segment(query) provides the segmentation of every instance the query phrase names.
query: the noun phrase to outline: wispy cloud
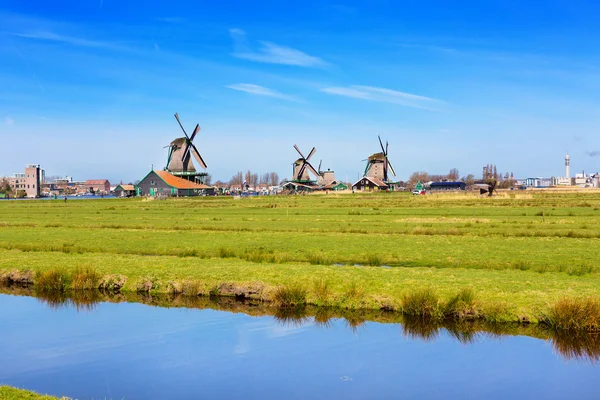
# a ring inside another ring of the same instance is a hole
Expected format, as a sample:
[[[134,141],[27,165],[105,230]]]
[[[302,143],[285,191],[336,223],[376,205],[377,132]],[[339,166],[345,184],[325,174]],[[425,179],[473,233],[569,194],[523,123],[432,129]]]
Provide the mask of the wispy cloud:
[[[5,124],[8,125],[13,125],[15,123],[14,119],[10,118],[12,117],[7,116],[5,119]]]
[[[327,62],[316,56],[312,56],[294,48],[277,45],[271,42],[263,41],[259,42],[262,46],[256,50],[251,48],[248,44],[246,38],[246,33],[240,29],[234,28],[229,31],[234,41],[235,49],[233,56],[238,58],[245,59],[257,62],[279,64],[308,67],[319,67],[327,65]]]
[[[446,102],[428,97],[389,89],[369,86],[353,85],[346,87],[332,87],[322,88],[321,91],[328,94],[348,97],[371,101],[384,102],[404,106],[424,109],[434,111],[440,111],[440,109]]]
[[[591,157],[596,157],[600,156],[600,151],[596,150],[596,151],[587,152],[587,154]]]
[[[119,46],[106,42],[96,41],[80,38],[75,37],[56,34],[52,32],[46,31],[38,31],[40,32],[22,33],[15,33],[12,35],[19,37],[29,39],[47,41],[51,41],[65,43],[70,44],[76,46],[88,47],[103,48],[116,48]]]
[[[239,83],[226,86],[227,88],[248,93],[256,95],[271,97],[293,101],[297,101],[292,97],[279,92],[259,85],[243,83]]]

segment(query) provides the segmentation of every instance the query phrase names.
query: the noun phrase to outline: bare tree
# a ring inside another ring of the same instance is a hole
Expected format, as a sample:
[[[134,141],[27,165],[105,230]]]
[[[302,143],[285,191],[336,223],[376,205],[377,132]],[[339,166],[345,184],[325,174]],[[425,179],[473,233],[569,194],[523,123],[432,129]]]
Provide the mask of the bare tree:
[[[269,182],[271,186],[277,186],[279,183],[279,177],[277,173],[276,172],[272,172],[270,173],[269,174]]]
[[[448,181],[457,181],[459,178],[459,173],[458,169],[454,168],[452,168],[447,176]]]
[[[410,187],[414,187],[416,186],[418,182],[427,182],[431,179],[428,173],[424,171],[417,171],[419,172],[414,172],[410,177],[408,182],[408,186]]]
[[[211,185],[212,178],[213,177],[209,174],[204,177],[203,182],[206,185]]]

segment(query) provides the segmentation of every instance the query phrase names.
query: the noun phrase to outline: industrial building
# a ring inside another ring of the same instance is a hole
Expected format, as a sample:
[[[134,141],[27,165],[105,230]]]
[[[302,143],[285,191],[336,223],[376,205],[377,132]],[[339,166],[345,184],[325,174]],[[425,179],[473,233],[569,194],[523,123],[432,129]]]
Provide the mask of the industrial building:
[[[37,164],[27,164],[24,173],[16,173],[11,177],[7,177],[5,178],[8,182],[12,190],[18,198],[19,197],[38,198],[41,194],[41,187],[45,177],[44,178],[45,171]]]

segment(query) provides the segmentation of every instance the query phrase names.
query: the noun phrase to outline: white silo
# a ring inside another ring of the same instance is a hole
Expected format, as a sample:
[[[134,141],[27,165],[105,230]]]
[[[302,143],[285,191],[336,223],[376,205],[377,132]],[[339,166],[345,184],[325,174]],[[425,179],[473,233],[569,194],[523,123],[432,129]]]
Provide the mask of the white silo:
[[[567,153],[565,157],[565,162],[566,174],[566,178],[569,178],[570,180],[570,157],[568,153]]]

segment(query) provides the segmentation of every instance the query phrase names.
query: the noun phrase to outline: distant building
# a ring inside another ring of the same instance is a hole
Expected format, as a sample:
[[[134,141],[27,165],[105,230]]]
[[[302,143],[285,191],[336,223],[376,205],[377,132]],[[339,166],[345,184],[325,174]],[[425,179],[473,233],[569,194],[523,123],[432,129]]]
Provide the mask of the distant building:
[[[208,189],[213,189],[206,185],[194,182],[181,178],[177,177],[166,171],[156,170],[147,174],[138,184],[136,189],[137,195],[143,195],[156,196],[160,195],[169,196],[196,196],[201,195]]]
[[[555,186],[571,186],[571,178],[563,177],[553,177],[552,180],[552,185]]]
[[[40,168],[40,165],[34,164],[30,164],[26,166],[24,173],[15,173],[14,176],[6,178],[15,195],[19,195],[19,193],[23,193],[25,197],[34,198],[40,197],[42,183],[44,180],[44,170]]]
[[[538,177],[536,178],[527,178],[525,181],[525,186],[536,188],[546,188],[552,186],[552,178],[548,178]]]
[[[453,191],[462,190],[462,191],[466,190],[466,184],[463,182],[431,182],[429,185],[429,190],[434,191]]]
[[[120,184],[115,187],[114,191],[114,195],[117,197],[130,197],[135,196],[136,192],[135,186],[134,185],[124,184]]]
[[[95,179],[91,180],[85,180],[84,186],[87,192],[92,193],[110,194],[110,182],[106,179]]]
[[[386,190],[390,187],[380,179],[368,176],[364,176],[352,185],[353,189],[360,191]]]

